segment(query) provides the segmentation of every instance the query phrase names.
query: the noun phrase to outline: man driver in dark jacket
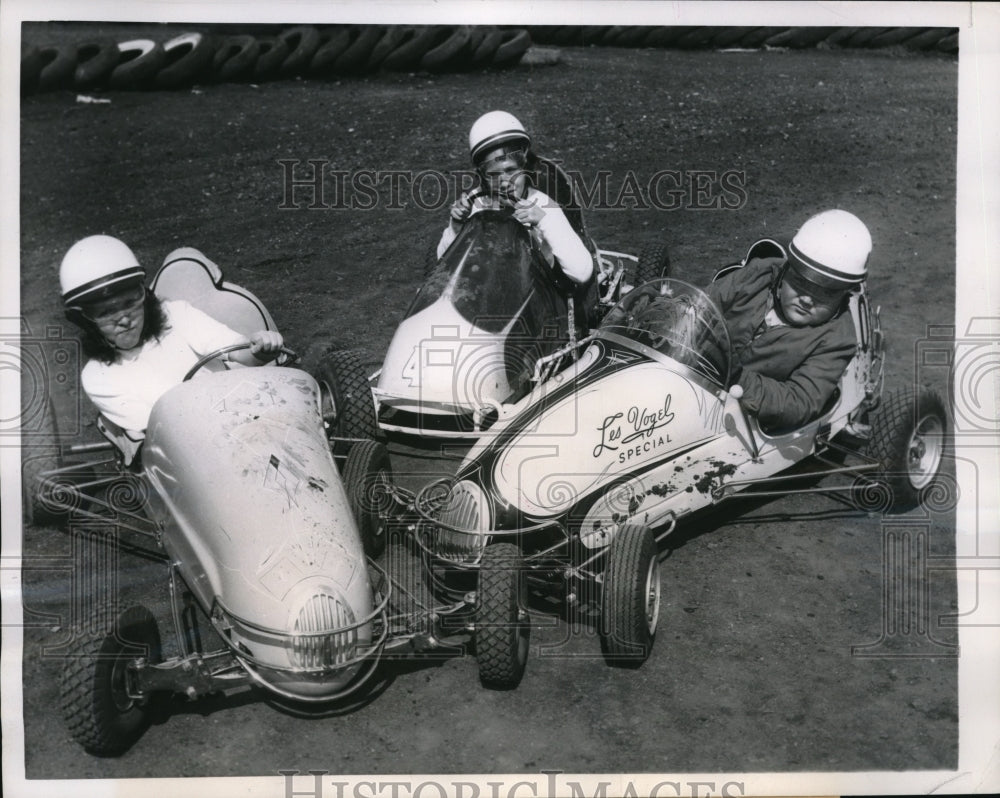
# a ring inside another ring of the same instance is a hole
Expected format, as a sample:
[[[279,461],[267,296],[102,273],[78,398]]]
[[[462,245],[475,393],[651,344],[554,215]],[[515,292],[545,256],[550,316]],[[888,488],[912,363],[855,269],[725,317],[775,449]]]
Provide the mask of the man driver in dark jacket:
[[[798,427],[821,414],[857,348],[853,319],[847,309],[850,293],[865,281],[872,244],[869,231],[861,220],[844,210],[828,210],[809,219],[799,230],[788,247],[788,257],[752,258],[741,268],[731,270],[708,287],[707,293],[720,305],[732,343],[733,365],[740,372],[735,382],[743,389],[741,404],[756,417],[764,430],[773,432]]]

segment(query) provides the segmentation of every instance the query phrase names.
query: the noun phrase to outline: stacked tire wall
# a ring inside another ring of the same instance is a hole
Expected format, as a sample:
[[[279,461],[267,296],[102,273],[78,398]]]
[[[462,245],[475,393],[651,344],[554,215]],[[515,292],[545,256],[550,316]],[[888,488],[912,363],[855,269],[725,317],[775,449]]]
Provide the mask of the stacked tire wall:
[[[750,49],[785,48],[794,49],[811,48],[859,48],[878,49],[896,46],[913,51],[933,51],[951,54],[958,54],[958,28],[874,27],[756,27],[686,26],[537,26],[528,28],[532,40],[537,43],[564,46],[608,46],[642,48],[705,49],[745,48]]]
[[[21,94],[59,90],[154,89],[168,90],[221,82],[259,82],[300,78],[324,79],[386,71],[407,72],[450,72],[508,68],[518,63],[532,42],[526,29],[473,26],[418,26],[344,25],[322,27],[299,25],[270,32],[266,29],[243,33],[212,29],[187,32],[161,40],[152,37],[118,41],[108,36],[65,44],[25,42],[21,59]]]
[[[21,60],[21,93],[26,94],[59,90],[170,90],[205,84],[231,82],[255,83],[299,78],[326,79],[381,72],[453,72],[508,68],[520,63],[531,45],[698,49],[749,48],[888,48],[958,54],[957,28],[699,27],[632,26],[544,26],[525,28],[473,26],[301,25],[278,28],[255,26],[252,31],[219,26],[167,36],[120,40],[106,36],[60,44],[24,42]]]

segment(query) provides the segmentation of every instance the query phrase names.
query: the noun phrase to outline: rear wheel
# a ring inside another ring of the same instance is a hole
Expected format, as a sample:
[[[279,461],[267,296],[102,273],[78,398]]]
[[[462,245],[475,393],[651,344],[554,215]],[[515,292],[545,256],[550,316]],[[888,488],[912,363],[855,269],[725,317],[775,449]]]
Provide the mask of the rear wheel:
[[[351,439],[373,439],[378,437],[378,425],[369,383],[357,353],[349,351],[333,351],[326,354],[312,373],[320,388],[321,410],[328,439],[346,438]]]
[[[511,543],[492,543],[485,548],[480,567],[477,597],[475,644],[480,681],[484,687],[501,690],[513,689],[521,682],[527,662],[530,627],[528,622],[526,582],[524,578],[521,554],[517,546]]]
[[[161,642],[156,620],[149,610],[138,604],[121,613],[105,636],[86,637],[76,642],[76,649],[69,653],[60,684],[61,702],[64,719],[71,734],[88,752],[101,756],[116,756],[122,754],[136,742],[145,730],[149,721],[149,707],[147,698],[133,698],[129,686],[129,665],[142,658],[151,663],[161,662]]]
[[[879,463],[878,481],[887,487],[890,493],[890,510],[902,513],[918,505],[922,492],[936,479],[941,465],[948,419],[943,403],[938,393],[922,387],[919,392],[909,387],[888,393],[874,411],[871,420],[871,435],[867,450],[870,457]]]
[[[367,440],[354,445],[349,452],[344,469],[343,478],[358,525],[365,552],[369,558],[376,559],[382,554],[386,545],[389,512],[391,508],[392,496],[390,492],[391,472],[390,458],[385,446],[375,441]]]
[[[607,663],[612,666],[639,667],[648,657],[653,647],[660,609],[661,593],[656,545],[650,529],[642,524],[624,524],[609,546],[603,584],[600,633],[602,647]]]

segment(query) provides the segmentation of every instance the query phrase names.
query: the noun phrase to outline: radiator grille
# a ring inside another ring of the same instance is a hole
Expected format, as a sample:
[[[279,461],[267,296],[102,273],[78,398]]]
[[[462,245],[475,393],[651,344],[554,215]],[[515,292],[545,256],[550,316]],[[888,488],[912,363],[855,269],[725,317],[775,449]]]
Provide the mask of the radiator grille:
[[[440,522],[456,529],[467,530],[473,534],[464,534],[440,526],[435,528],[432,539],[435,552],[445,558],[462,558],[479,553],[482,541],[482,535],[487,531],[489,523],[489,514],[482,491],[475,483],[463,481],[456,484],[451,490],[447,502],[440,511],[438,518]]]
[[[335,667],[355,658],[358,639],[357,630],[353,628],[356,619],[350,608],[334,596],[326,593],[317,593],[306,600],[299,611],[293,627],[292,646],[292,662],[297,667],[312,669]],[[330,632],[327,634],[308,634],[308,633]]]

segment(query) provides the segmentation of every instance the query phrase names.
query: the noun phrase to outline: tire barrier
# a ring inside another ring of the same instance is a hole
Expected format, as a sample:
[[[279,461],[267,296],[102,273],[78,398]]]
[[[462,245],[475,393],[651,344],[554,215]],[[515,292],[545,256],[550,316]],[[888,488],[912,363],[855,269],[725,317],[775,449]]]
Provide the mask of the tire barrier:
[[[107,82],[113,69],[119,64],[119,49],[117,43],[112,39],[86,42],[78,46],[76,52],[76,68],[74,72],[73,87],[78,90],[86,90],[101,86]]]
[[[119,53],[118,64],[111,72],[108,83],[111,89],[142,89],[150,86],[167,59],[162,44],[148,39],[139,39],[122,42],[117,45]]]
[[[958,28],[873,27],[749,27],[709,26],[532,26],[527,29],[533,43],[566,46],[600,46],[691,49],[715,49],[738,48],[748,49],[773,48],[803,49],[812,47],[825,48],[842,47],[874,49],[898,47],[914,51],[930,51],[958,54]]]
[[[278,69],[278,76],[286,78],[299,76],[305,71],[319,46],[320,42],[320,36],[318,30],[314,27],[306,25],[293,27],[281,32],[277,38],[286,45],[288,54]]]
[[[958,55],[959,43],[958,28],[876,27],[571,26],[537,26],[533,27],[344,25],[323,26],[300,25],[272,31],[273,26],[253,26],[253,32],[241,33],[228,28],[182,33],[162,43],[147,38],[117,43],[109,39],[88,40],[75,45],[28,45],[22,46],[20,86],[22,95],[60,90],[95,90],[182,89],[198,84],[226,82],[260,82],[292,78],[324,79],[384,72],[420,72],[437,73],[509,68],[519,64],[533,43],[571,47],[606,46],[624,48],[719,49],[891,48]]]
[[[268,36],[258,38],[259,50],[258,58],[253,70],[252,79],[257,82],[265,82],[276,78],[281,67],[288,55],[288,48],[284,41],[276,37]]]
[[[333,72],[339,74],[358,74],[368,71],[368,62],[373,56],[373,50],[383,36],[384,29],[378,26],[359,26],[356,30],[352,31],[347,45],[333,64]]]
[[[41,49],[35,46],[22,47],[20,73],[20,91],[22,96],[27,95],[37,90],[39,76],[44,63]]]
[[[189,87],[200,79],[205,80],[215,53],[211,37],[201,33],[186,33],[169,40],[163,46],[165,54],[165,64],[155,77],[155,84],[158,88],[169,89]]]
[[[431,72],[448,70],[451,63],[456,61],[466,48],[470,40],[470,29],[466,27],[460,27],[452,29],[443,27],[436,29],[434,43],[424,54],[419,61],[419,70]]]
[[[35,82],[35,87],[39,92],[70,88],[76,68],[76,61],[75,48],[64,46],[48,46],[40,49],[39,56],[41,63],[37,80]]]
[[[220,82],[238,82],[251,79],[260,54],[260,44],[255,37],[248,35],[231,35],[222,40],[215,52],[212,63],[213,77]]]

